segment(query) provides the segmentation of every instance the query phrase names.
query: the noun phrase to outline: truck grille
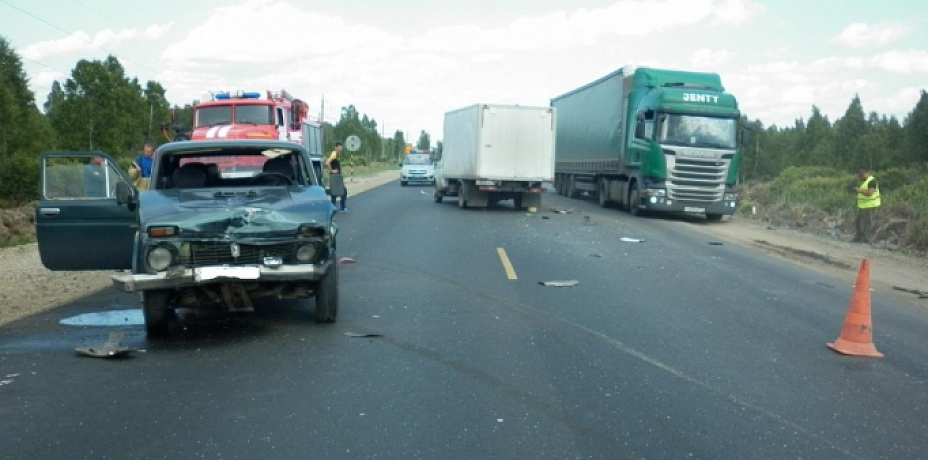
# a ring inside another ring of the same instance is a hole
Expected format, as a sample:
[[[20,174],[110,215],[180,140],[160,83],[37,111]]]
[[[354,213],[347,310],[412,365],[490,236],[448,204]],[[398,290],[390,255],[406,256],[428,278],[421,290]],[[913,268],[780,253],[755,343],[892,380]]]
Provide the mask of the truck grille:
[[[230,264],[262,264],[265,256],[277,256],[282,258],[285,263],[295,261],[296,243],[288,243],[268,245],[255,245],[239,244],[239,257],[233,257],[231,243],[223,242],[198,242],[189,244],[189,251],[181,251],[177,262],[191,268],[202,266]]]
[[[686,158],[678,157],[674,158],[668,183],[668,192],[673,199],[684,201],[709,202],[721,201],[725,188],[725,178],[728,167],[729,160]]]

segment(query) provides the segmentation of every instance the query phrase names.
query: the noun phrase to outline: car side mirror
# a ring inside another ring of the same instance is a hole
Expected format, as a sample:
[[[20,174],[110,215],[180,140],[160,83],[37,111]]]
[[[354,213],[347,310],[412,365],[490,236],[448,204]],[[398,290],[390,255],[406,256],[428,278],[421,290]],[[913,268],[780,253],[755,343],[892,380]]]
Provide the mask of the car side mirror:
[[[135,190],[124,181],[120,181],[116,183],[116,194],[117,204],[122,205],[127,205],[130,211],[134,211],[138,204],[135,193]]]

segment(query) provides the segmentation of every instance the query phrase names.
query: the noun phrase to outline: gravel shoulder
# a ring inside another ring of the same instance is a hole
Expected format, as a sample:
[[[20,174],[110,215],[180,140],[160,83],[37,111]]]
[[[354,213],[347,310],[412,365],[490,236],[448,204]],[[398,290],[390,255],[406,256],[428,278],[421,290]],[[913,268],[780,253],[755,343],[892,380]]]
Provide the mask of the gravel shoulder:
[[[699,220],[687,220],[681,223],[713,240],[726,242],[764,252],[776,258],[802,266],[848,282],[834,287],[847,290],[849,295],[857,275],[863,258],[870,259],[870,279],[871,289],[882,294],[891,296],[916,306],[928,309],[928,299],[921,299],[918,295],[894,289],[894,286],[924,291],[928,291],[928,259],[923,256],[908,254],[890,249],[879,243],[869,244],[853,243],[824,234],[820,235],[787,228],[772,227],[762,221],[740,218],[726,219],[721,222],[709,224]]]
[[[25,245],[5,248],[0,248],[0,314],[0,326],[49,309],[67,302],[111,287],[113,271],[86,271],[54,272],[45,268],[40,261],[37,245],[34,243]],[[394,169],[369,175],[352,177],[348,179],[349,198],[365,192],[371,189],[398,179],[398,172]]]

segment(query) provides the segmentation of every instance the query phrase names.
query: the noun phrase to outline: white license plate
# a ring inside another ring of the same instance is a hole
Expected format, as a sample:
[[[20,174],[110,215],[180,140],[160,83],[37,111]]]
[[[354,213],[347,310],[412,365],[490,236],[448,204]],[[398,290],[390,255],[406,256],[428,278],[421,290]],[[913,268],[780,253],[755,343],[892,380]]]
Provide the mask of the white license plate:
[[[693,212],[700,213],[705,212],[705,208],[699,207],[684,207],[684,212]]]
[[[198,281],[210,280],[220,278],[226,278],[248,280],[257,280],[260,276],[260,268],[256,266],[241,266],[237,267],[225,266],[219,266],[215,267],[205,267],[195,268],[195,279]]]

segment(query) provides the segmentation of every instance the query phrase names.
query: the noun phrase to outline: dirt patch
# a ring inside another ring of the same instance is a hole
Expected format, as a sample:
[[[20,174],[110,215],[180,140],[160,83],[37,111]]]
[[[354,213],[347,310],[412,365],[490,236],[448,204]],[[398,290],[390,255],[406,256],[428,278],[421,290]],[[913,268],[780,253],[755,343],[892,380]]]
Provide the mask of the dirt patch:
[[[736,218],[725,218],[722,222],[711,224],[697,220],[688,220],[683,223],[713,239],[718,239],[742,246],[763,251],[780,259],[803,266],[848,282],[848,289],[854,283],[862,258],[870,259],[871,287],[876,291],[928,309],[928,301],[911,292],[901,291],[899,287],[910,291],[928,291],[928,260],[924,255],[904,252],[897,246],[886,242],[872,244],[854,243],[840,239],[840,234],[827,227],[817,227],[812,231],[778,227],[762,220]]]
[[[44,311],[66,302],[112,287],[112,271],[89,271],[55,272],[48,270],[42,265],[36,243],[0,248],[0,326],[24,317]],[[15,234],[27,238],[35,235],[33,206],[8,210],[0,210],[0,222],[4,223],[2,228],[15,229]],[[367,175],[360,175],[349,177],[348,182],[350,196],[356,196],[371,189],[398,179],[398,172],[393,170]]]

